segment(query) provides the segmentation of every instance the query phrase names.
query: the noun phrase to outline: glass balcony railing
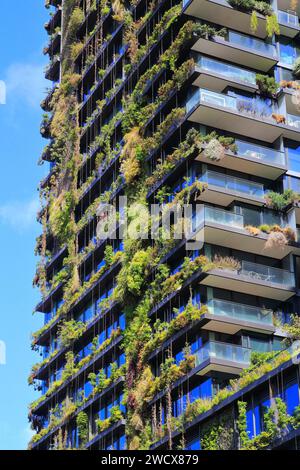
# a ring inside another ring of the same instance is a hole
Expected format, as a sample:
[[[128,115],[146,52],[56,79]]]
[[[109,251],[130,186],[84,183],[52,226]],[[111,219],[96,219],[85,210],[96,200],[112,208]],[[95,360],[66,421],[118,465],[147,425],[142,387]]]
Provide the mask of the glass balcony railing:
[[[287,114],[287,118],[286,121],[289,126],[294,127],[298,129],[300,129],[300,116],[293,115],[291,114]]]
[[[200,365],[209,359],[219,359],[223,361],[226,361],[239,363],[245,367],[250,364],[251,349],[246,348],[237,345],[219,342],[209,341],[202,348],[196,352],[196,358],[195,365],[196,367]]]
[[[248,71],[236,66],[229,65],[221,61],[202,56],[198,54],[195,57],[196,62],[201,68],[210,72],[216,73],[230,79],[234,79],[254,85],[256,84],[256,75],[254,72]]]
[[[228,301],[213,299],[207,303],[208,310],[209,314],[225,317],[229,319],[234,319],[271,326],[273,325],[273,313],[271,310],[237,303]]]
[[[221,209],[217,209],[213,207],[204,207],[204,213],[203,211],[204,220],[206,221],[237,228],[241,229],[244,228],[243,216],[227,211]]]
[[[238,46],[252,50],[254,52],[258,52],[273,57],[277,57],[276,46],[271,44],[259,39],[246,35],[247,34],[238,33],[234,31],[228,31],[227,38],[228,42],[232,43]]]
[[[284,166],[286,163],[285,156],[284,152],[277,151],[277,150],[257,145],[237,139],[236,138],[235,143],[237,147],[237,155],[251,158],[256,160],[262,163],[267,163],[275,165],[280,165]]]
[[[248,195],[248,196],[263,199],[264,197],[264,188],[262,184],[257,183],[243,179],[234,177],[224,174],[208,170],[204,174],[200,176],[199,180],[206,183],[210,186],[216,186],[214,187],[225,189],[231,192]]]
[[[299,20],[297,15],[296,12],[292,11],[286,11],[278,10],[277,17],[278,15],[278,21],[280,24],[284,24],[297,27],[298,25],[299,27]]]
[[[211,222],[217,224],[239,229],[244,229],[245,227],[250,225],[256,227],[263,225],[267,225],[271,226],[278,225],[282,227],[288,226],[287,220],[283,216],[272,211],[266,212],[253,209],[245,209],[245,214],[236,214],[233,212],[209,206],[204,206],[201,211],[196,213],[194,225],[195,229],[204,222]]]
[[[264,283],[271,283],[286,288],[295,288],[295,282],[294,273],[286,270],[281,269],[246,261],[241,261],[241,267],[238,273],[240,276],[252,279],[256,281],[260,281]]]
[[[213,105],[224,108],[230,109],[239,113],[265,119],[265,118],[272,119],[273,108],[272,104],[268,104],[267,102],[256,97],[254,98],[238,97],[230,96],[204,89],[197,89],[188,100],[186,104],[186,112],[188,113],[198,105],[202,103],[205,104]]]

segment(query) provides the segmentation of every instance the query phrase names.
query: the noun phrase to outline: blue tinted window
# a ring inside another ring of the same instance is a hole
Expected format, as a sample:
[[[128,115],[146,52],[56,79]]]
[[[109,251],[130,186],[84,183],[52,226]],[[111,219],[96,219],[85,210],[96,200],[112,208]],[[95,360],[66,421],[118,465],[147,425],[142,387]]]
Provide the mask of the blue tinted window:
[[[122,331],[123,330],[126,328],[126,321],[125,314],[121,314],[123,315],[120,315],[119,320],[119,325]]]
[[[126,439],[125,435],[124,435],[120,437],[119,442],[119,450],[125,450],[126,448]]]
[[[198,438],[187,444],[186,450],[201,450],[201,443],[199,438]]]
[[[211,398],[212,396],[212,379],[210,378],[204,382],[199,386],[200,390],[200,397],[204,399],[205,398]]]
[[[253,410],[251,409],[246,412],[247,433],[249,437],[251,440],[254,436],[255,438],[254,429],[253,411]]]
[[[288,414],[291,415],[293,414],[295,409],[299,404],[299,393],[298,386],[295,382],[295,384],[291,385],[284,390],[284,400],[286,404]]]
[[[288,169],[296,172],[300,172],[300,146],[296,144],[297,145],[293,145],[292,143],[285,148],[287,148],[288,162]]]

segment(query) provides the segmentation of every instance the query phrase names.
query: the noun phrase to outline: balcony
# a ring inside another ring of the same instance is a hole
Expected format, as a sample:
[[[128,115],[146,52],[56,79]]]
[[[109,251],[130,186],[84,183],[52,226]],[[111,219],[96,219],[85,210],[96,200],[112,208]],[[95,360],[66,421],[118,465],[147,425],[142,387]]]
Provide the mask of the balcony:
[[[259,235],[252,235],[245,227],[250,224],[244,220],[244,216],[232,212],[206,206],[201,208],[197,215],[195,223],[196,227],[190,239],[196,238],[198,240],[202,240],[213,245],[222,246],[232,249],[239,247],[240,250],[249,253],[258,254],[276,259],[283,259],[291,253],[300,254],[300,248],[293,244],[288,244],[281,247],[275,246],[266,249],[266,244],[268,235],[261,232]],[[274,223],[271,223],[271,217],[267,220],[272,225],[279,225],[278,220],[274,218]],[[259,211],[256,216],[259,218]]]
[[[46,67],[45,74],[46,79],[53,81],[55,81],[55,82],[59,80],[60,68],[60,57],[61,56],[57,55],[53,57],[49,65]]]
[[[236,86],[240,89],[253,92],[257,90],[256,79],[256,74],[252,71],[223,62],[223,61],[203,56],[201,54],[195,53],[193,57],[197,65],[196,70],[196,74],[198,71],[198,76],[194,83],[194,84],[200,88],[207,88],[219,92],[224,92],[228,86]]]
[[[184,13],[188,15],[214,23],[220,23],[226,27],[244,32],[248,34],[252,34],[250,24],[250,15],[247,11],[242,11],[232,7],[226,0],[184,0],[183,3]],[[257,14],[258,22],[258,26],[255,35],[261,38],[266,38],[266,20],[263,15]],[[217,21],[219,17],[220,21]]]
[[[186,104],[187,119],[192,122],[196,122],[214,128],[219,128],[231,132],[233,128],[236,134],[240,134],[252,138],[272,143],[281,136],[298,141],[300,140],[300,116],[296,116],[289,114],[285,116],[278,115],[280,119],[278,123],[272,116],[277,110],[275,104],[270,105],[258,98],[247,99],[246,97],[242,97],[231,96],[199,88],[192,95],[188,100]]]
[[[208,170],[199,177],[199,180],[207,185],[206,189],[200,194],[199,199],[202,202],[208,202],[226,207],[234,201],[246,202],[257,205],[263,205],[265,193],[264,188],[262,184],[216,172],[214,171]]]
[[[207,330],[231,334],[235,334],[241,330],[252,331],[268,334],[273,334],[275,330],[273,323],[273,313],[271,310],[237,303],[228,301],[214,299],[207,302],[208,313],[203,316],[203,320],[205,324],[202,328]]]
[[[192,48],[194,51],[212,56],[219,59],[228,61],[233,63],[265,72],[267,72],[276,65],[279,59],[277,53],[275,45],[250,36],[232,31],[228,31],[226,38],[216,36],[212,39],[199,38],[195,43]]]
[[[229,151],[226,151],[224,157],[218,161],[213,161],[214,165],[229,169],[234,170],[238,167],[240,171],[246,174],[263,177],[271,180],[275,180],[287,171],[287,167],[285,155],[284,153],[274,149],[254,144],[236,138],[235,143],[237,147],[237,151],[235,154]],[[196,160],[200,161],[204,163],[209,163],[204,151],[197,156]]]
[[[195,366],[200,368],[198,375],[204,375],[211,371],[215,371],[238,375],[242,372],[242,370],[250,366],[251,349],[246,348],[233,344],[210,341],[209,340],[201,349],[196,352],[196,362]]]
[[[278,22],[280,26],[280,33],[284,36],[292,38],[296,37],[300,30],[299,24],[299,20],[298,16],[295,11],[289,10],[286,11],[280,10],[277,11]],[[289,7],[290,9],[290,4]]]
[[[199,283],[208,286],[251,295],[255,296],[268,298],[280,301],[285,301],[292,297],[295,293],[295,282],[294,273],[281,269],[246,261],[242,261],[239,269],[233,270],[218,268],[212,269]]]
[[[278,0],[277,5],[279,10],[288,12],[292,14],[295,13],[292,11],[291,10],[291,1],[289,0]],[[295,12],[298,17],[299,15],[300,17],[300,4],[297,2],[295,2]]]

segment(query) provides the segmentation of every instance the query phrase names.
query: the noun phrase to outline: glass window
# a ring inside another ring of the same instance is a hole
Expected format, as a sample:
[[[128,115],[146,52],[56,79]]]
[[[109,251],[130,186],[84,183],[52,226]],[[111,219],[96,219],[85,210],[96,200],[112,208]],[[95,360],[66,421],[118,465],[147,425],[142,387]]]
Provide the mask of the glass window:
[[[299,404],[299,393],[298,384],[296,383],[292,385],[289,385],[284,391],[284,400],[286,404],[288,414],[291,415],[293,414],[295,409]]]
[[[196,439],[195,439],[189,443],[187,444],[186,449],[187,450],[201,450],[201,443],[199,438],[198,438]]]
[[[291,176],[286,179],[288,186],[289,189],[291,189],[296,192],[300,192],[300,179],[293,177],[292,178]]]
[[[288,164],[288,169],[292,171],[299,172],[300,172],[300,147],[297,143],[293,143],[289,141],[286,145],[287,158]]]
[[[293,65],[295,60],[299,54],[299,52],[298,48],[294,46],[293,42],[290,39],[282,37],[280,38],[279,47],[279,51],[280,61],[285,64],[292,66]]]

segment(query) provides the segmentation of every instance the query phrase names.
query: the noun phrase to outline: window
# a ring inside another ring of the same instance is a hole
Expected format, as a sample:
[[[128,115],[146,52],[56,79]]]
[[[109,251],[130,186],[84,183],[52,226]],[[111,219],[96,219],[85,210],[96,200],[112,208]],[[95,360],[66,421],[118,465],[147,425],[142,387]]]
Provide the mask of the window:
[[[295,409],[299,404],[299,390],[298,385],[299,384],[295,383],[294,384],[287,386],[284,391],[284,400],[286,404],[287,408],[287,412],[289,415],[293,415]]]
[[[288,165],[288,169],[292,171],[299,172],[300,172],[300,147],[298,143],[294,143],[289,141],[286,145],[286,149]]]
[[[292,66],[293,65],[295,60],[299,54],[298,48],[294,46],[293,41],[287,38],[281,37],[280,39],[279,46],[279,50],[280,62],[284,63],[284,64]]]
[[[201,443],[199,438],[197,438],[191,441],[192,442],[187,443],[186,450],[201,450]]]
[[[263,417],[266,410],[266,408],[270,408],[270,400],[268,399],[260,403],[254,407],[249,409],[246,413],[247,432],[250,439],[258,435],[262,432],[264,426],[263,423]]]

